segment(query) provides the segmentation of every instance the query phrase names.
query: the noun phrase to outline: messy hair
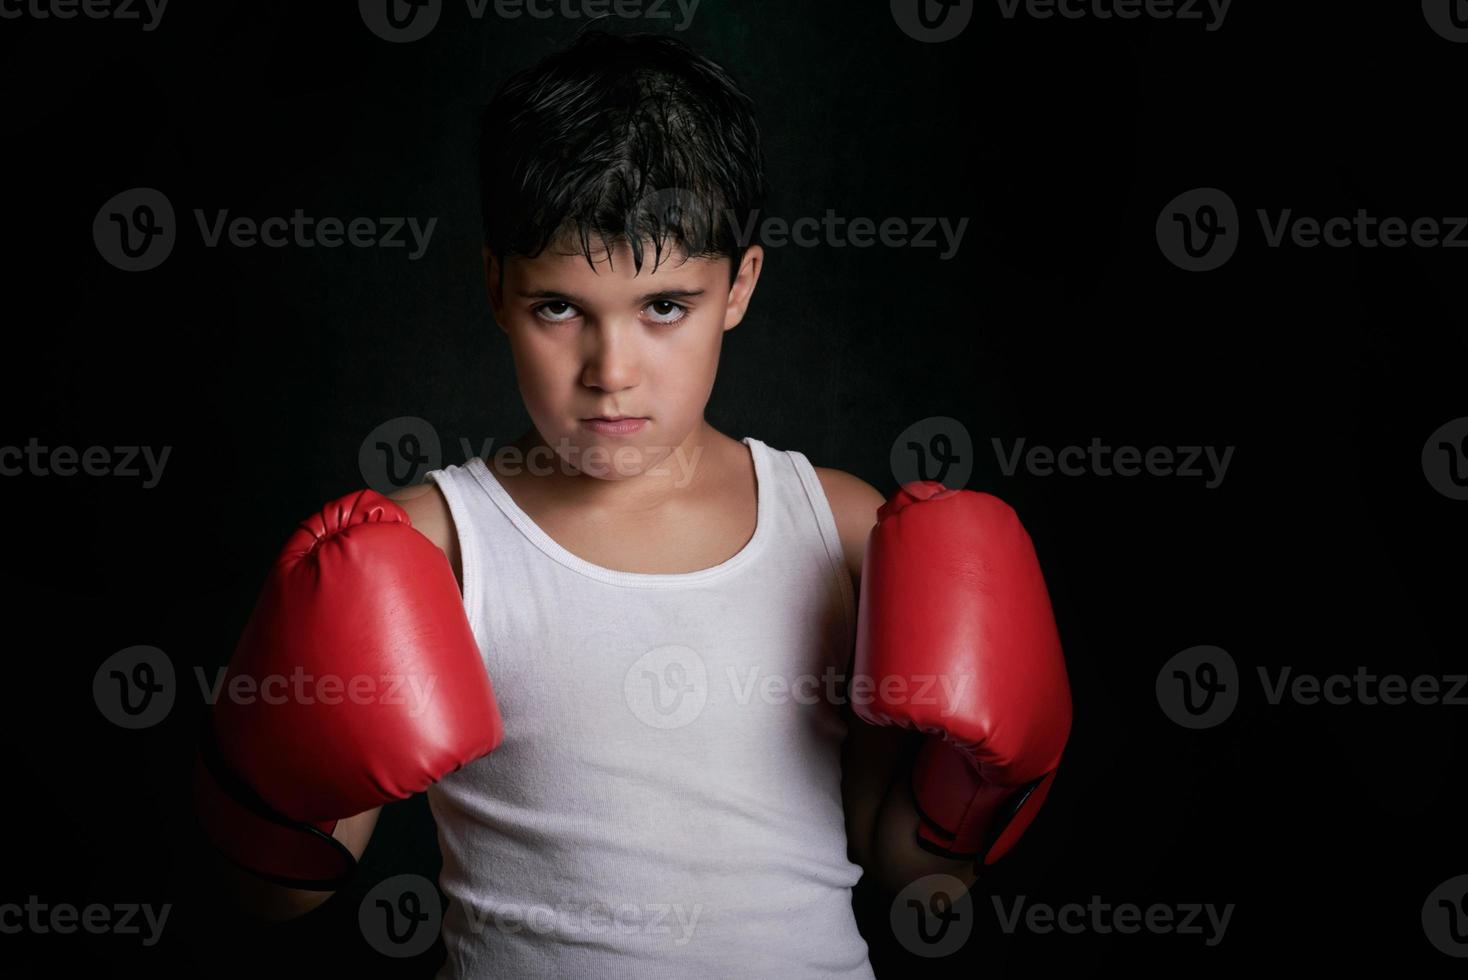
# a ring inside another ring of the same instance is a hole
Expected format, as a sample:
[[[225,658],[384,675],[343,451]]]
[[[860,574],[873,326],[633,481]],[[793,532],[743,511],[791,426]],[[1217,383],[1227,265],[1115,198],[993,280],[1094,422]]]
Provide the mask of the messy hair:
[[[510,254],[533,258],[557,242],[577,240],[590,265],[594,235],[609,255],[618,240],[629,244],[638,273],[644,264],[644,238],[652,241],[654,272],[667,245],[688,257],[731,257],[731,282],[750,243],[734,233],[762,207],[768,190],[752,102],[725,70],[675,37],[642,33],[618,35],[592,30],[580,34],[572,44],[506,79],[493,95],[481,117],[479,185],[484,242],[502,263]]]

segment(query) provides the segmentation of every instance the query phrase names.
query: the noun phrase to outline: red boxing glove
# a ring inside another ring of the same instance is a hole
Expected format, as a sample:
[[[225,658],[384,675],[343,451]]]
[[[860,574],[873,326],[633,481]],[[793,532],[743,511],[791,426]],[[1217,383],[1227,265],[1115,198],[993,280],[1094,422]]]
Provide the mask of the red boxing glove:
[[[402,507],[371,490],[361,490],[331,502],[298,527],[275,562],[233,656],[213,710],[207,714],[195,762],[194,802],[205,835],[235,863],[269,880],[296,887],[338,888],[357,865],[350,851],[331,836],[338,820],[411,795],[499,746],[503,729],[491,685],[466,617],[458,586],[445,553],[412,527]],[[238,697],[231,685],[243,677],[252,681]]]
[[[933,480],[905,484],[879,511],[863,559],[854,674],[871,678],[874,687],[869,704],[853,697],[855,712],[868,723],[906,727],[928,733],[913,766],[912,788],[921,818],[917,843],[934,853],[995,863],[1023,835],[1048,793],[1070,731],[1071,705],[1067,675],[1048,593],[1031,540],[1013,510],[996,496],[964,490],[949,490]]]

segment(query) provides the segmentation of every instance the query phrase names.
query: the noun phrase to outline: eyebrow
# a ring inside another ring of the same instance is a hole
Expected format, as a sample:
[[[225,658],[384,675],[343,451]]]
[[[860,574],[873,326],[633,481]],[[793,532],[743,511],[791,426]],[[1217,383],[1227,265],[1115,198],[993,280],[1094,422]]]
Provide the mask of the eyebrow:
[[[658,301],[685,299],[695,299],[704,295],[706,291],[702,289],[665,289],[644,294],[637,299],[639,306]],[[538,290],[517,290],[516,295],[525,299],[564,301],[573,305],[584,306],[589,304],[581,298],[573,294],[556,290],[540,289]]]

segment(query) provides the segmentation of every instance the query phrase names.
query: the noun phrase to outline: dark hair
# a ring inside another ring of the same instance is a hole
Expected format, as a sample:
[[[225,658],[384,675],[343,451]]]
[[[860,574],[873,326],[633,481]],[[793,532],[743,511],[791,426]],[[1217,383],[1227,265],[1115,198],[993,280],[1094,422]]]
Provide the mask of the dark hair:
[[[638,273],[643,266],[643,238],[653,241],[655,270],[667,239],[688,257],[731,256],[731,282],[749,243],[737,241],[730,217],[746,220],[762,205],[768,190],[752,102],[725,70],[674,37],[642,33],[615,35],[598,30],[582,32],[570,46],[511,76],[497,90],[482,113],[479,179],[484,240],[501,262],[512,253],[532,258],[574,229],[589,264],[593,262],[591,239],[594,233],[609,250],[618,238],[629,243]]]

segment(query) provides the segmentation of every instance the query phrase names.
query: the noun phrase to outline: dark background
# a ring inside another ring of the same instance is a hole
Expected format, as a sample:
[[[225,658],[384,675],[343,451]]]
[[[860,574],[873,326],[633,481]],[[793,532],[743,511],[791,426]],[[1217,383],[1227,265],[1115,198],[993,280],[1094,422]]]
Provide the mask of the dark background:
[[[971,217],[956,259],[917,248],[772,248],[748,318],[726,341],[710,422],[895,490],[888,450],[905,427],[935,415],[958,419],[977,448],[970,486],[1013,502],[1037,541],[1064,636],[1077,716],[1065,764],[1046,808],[1020,847],[976,887],[977,933],[957,956],[929,962],[906,956],[890,937],[885,900],[860,888],[857,901],[879,975],[1023,976],[1076,967],[1227,976],[1254,964],[1462,972],[1427,942],[1419,916],[1428,893],[1468,867],[1461,808],[1463,707],[1268,706],[1253,678],[1256,665],[1320,673],[1463,673],[1465,504],[1432,489],[1420,460],[1429,433],[1464,414],[1464,250],[1267,247],[1253,212],[1446,218],[1468,213],[1460,140],[1467,47],[1438,37],[1415,2],[1377,6],[1235,4],[1220,31],[1178,20],[1006,19],[985,3],[960,39],[927,45],[902,33],[884,3],[705,1],[683,38],[733,70],[757,103],[778,216]],[[144,949],[134,936],[0,935],[9,975],[51,975],[59,966],[184,975],[315,975],[327,970],[430,976],[442,949],[403,963],[377,956],[356,931],[356,905],[372,882],[403,871],[438,872],[433,826],[422,796],[386,809],[356,884],[307,918],[273,930],[231,925],[199,898],[187,776],[200,705],[191,671],[223,664],[284,535],[322,501],[363,485],[357,447],[376,424],[410,414],[430,420],[445,441],[445,463],[463,462],[457,440],[509,442],[526,426],[507,349],[482,297],[474,165],[478,109],[498,79],[568,41],[584,20],[474,21],[454,2],[426,40],[390,45],[367,31],[354,5],[219,2],[170,8],[155,32],[115,21],[3,19],[7,349],[0,444],[172,446],[160,485],[115,477],[3,477],[8,557],[5,738],[11,765],[0,901],[175,903],[161,943]],[[429,254],[412,263],[401,249],[205,248],[191,220],[194,207],[244,216],[437,217]],[[1211,949],[1197,936],[1002,933],[988,896],[1041,902],[1236,903],[1226,940]],[[989,445],[1022,437],[1037,445],[1235,446],[1227,480],[1003,474]],[[139,643],[164,649],[186,685],[166,722],[137,733],[110,725],[91,698],[92,674],[111,653]],[[1205,642],[1228,649],[1247,680],[1234,717],[1212,730],[1187,732],[1160,711],[1153,682],[1169,656]],[[157,270],[126,274],[100,258],[90,228],[103,201],[139,185],[163,190],[180,214],[179,244]],[[1237,255],[1216,272],[1186,273],[1165,260],[1153,228],[1178,193],[1211,185],[1227,192],[1245,217]],[[669,22],[632,20],[610,29],[669,31]]]

